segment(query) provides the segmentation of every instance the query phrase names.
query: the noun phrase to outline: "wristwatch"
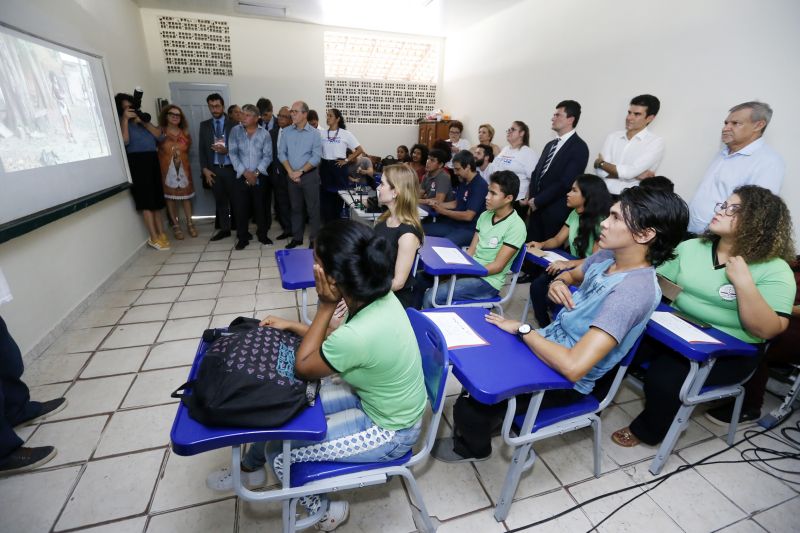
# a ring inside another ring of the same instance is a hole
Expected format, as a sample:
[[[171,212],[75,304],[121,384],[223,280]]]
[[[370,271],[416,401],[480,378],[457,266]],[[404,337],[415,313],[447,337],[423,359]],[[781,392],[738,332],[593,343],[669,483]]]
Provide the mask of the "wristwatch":
[[[524,324],[520,325],[517,330],[517,336],[521,338],[523,337],[532,331],[532,328],[530,324],[524,323]]]

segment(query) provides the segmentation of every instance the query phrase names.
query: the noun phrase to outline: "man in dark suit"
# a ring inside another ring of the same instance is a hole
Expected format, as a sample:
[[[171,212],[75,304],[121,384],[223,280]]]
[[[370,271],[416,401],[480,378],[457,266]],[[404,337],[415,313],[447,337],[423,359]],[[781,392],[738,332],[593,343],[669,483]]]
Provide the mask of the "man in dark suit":
[[[275,156],[269,170],[269,177],[272,187],[276,217],[282,229],[282,233],[277,237],[277,241],[289,238],[292,234],[291,227],[291,211],[288,188],[288,177],[286,170],[280,163]],[[279,109],[277,116],[277,126],[269,131],[272,142],[273,154],[277,154],[277,149],[279,136],[282,129],[291,124],[291,117],[288,106],[284,106]]]
[[[589,157],[588,145],[577,134],[576,129],[582,108],[578,102],[566,99],[558,104],[552,118],[552,129],[559,136],[545,146],[532,175],[527,201],[531,211],[528,221],[528,229],[527,240],[540,242],[556,235],[563,225],[570,211],[566,204],[566,195],[577,176],[585,172]]]
[[[219,230],[210,240],[215,241],[231,236],[230,201],[236,176],[228,154],[227,143],[231,129],[237,124],[224,115],[224,101],[221,95],[216,92],[207,96],[207,104],[212,117],[200,123],[199,130],[199,142],[198,149],[200,165],[205,182],[211,187],[215,198],[217,215],[219,224]]]

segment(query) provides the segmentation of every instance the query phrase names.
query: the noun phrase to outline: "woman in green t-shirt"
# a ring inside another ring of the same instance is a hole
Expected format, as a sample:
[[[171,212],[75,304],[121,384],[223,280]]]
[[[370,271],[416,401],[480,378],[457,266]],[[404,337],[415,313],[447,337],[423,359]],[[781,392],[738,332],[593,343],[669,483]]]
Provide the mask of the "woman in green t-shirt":
[[[529,249],[546,249],[561,248],[568,244],[570,254],[580,259],[574,260],[556,261],[550,264],[548,268],[533,279],[530,289],[530,295],[535,318],[540,327],[546,327],[550,322],[548,308],[550,304],[547,295],[549,284],[560,272],[580,266],[585,258],[597,250],[596,241],[600,231],[599,223],[607,217],[612,203],[612,199],[603,180],[593,174],[584,174],[577,177],[566,197],[566,203],[572,210],[558,234],[542,242],[533,241],[526,243]]]
[[[319,397],[326,415],[327,429],[325,440],[318,442],[292,441],[291,462],[337,461],[344,462],[377,462],[394,460],[406,454],[415,443],[421,431],[421,421],[427,402],[420,353],[412,327],[405,311],[391,289],[395,266],[387,241],[365,225],[349,220],[339,220],[326,225],[316,238],[314,274],[318,299],[317,312],[310,326],[273,316],[264,319],[260,325],[291,331],[303,338],[295,356],[295,374],[307,379],[318,379],[338,374],[340,379],[323,379]],[[264,442],[250,446],[241,463],[242,479],[250,486],[261,486],[267,481],[264,466],[268,459],[278,477],[282,476],[283,460],[279,445],[266,447]],[[330,532],[346,519],[350,510],[346,501],[330,502],[318,528]],[[227,468],[212,473],[206,481],[213,490],[232,490],[231,470]],[[302,497],[299,502],[313,515],[324,503],[316,496]],[[343,300],[350,315],[340,324],[339,303]]]
[[[673,303],[673,307],[737,338],[764,347],[766,341],[785,331],[789,324],[796,287],[792,271],[786,261],[794,257],[793,228],[789,210],[781,198],[764,188],[752,185],[736,188],[726,202],[715,205],[715,214],[705,234],[698,239],[686,240],[677,247],[677,258],[659,267],[659,273],[684,289]],[[629,426],[614,433],[611,439],[620,446],[629,447],[641,443],[655,445],[663,440],[680,406],[679,391],[689,370],[689,363],[685,358],[655,341],[639,349],[640,356],[652,351],[652,359],[644,381],[645,407]],[[735,383],[744,379],[757,367],[759,357],[746,358],[718,358],[707,379],[705,385],[719,385]]]

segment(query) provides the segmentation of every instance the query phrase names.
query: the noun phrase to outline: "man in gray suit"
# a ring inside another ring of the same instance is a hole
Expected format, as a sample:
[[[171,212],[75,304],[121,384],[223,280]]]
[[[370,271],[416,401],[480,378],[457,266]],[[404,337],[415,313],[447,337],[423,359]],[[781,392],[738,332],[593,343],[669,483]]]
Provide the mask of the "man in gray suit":
[[[227,142],[231,129],[237,124],[224,115],[224,98],[216,92],[207,96],[207,104],[212,117],[199,125],[199,141],[198,150],[201,168],[204,180],[211,188],[215,198],[216,208],[219,224],[219,230],[210,240],[215,241],[231,236],[230,204],[233,187],[236,176],[228,154]]]

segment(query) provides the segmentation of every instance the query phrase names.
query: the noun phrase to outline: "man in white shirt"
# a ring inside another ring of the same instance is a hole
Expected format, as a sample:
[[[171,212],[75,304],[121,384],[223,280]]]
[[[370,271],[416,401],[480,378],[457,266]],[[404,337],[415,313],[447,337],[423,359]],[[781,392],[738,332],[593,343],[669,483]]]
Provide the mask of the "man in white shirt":
[[[773,111],[768,104],[756,101],[741,103],[731,108],[722,128],[721,140],[726,146],[716,156],[709,167],[690,204],[690,216],[689,231],[698,234],[704,232],[714,214],[715,204],[723,202],[730,196],[737,187],[744,185],[756,185],[769,189],[775,194],[779,194],[785,171],[785,165],[781,156],[764,142],[762,136],[771,119]]]
[[[480,144],[472,148],[472,152],[475,159],[478,171],[482,178],[489,184],[489,172],[488,168],[494,159],[494,153],[491,146],[484,144]]]
[[[606,138],[602,150],[593,164],[597,175],[604,179],[610,193],[617,195],[623,190],[635,185],[642,179],[654,176],[663,156],[664,142],[662,138],[649,130],[648,126],[655,118],[660,108],[660,101],[653,95],[645,94],[634,97],[630,102],[625,123],[627,129],[612,133]]]

